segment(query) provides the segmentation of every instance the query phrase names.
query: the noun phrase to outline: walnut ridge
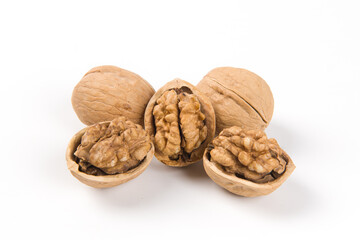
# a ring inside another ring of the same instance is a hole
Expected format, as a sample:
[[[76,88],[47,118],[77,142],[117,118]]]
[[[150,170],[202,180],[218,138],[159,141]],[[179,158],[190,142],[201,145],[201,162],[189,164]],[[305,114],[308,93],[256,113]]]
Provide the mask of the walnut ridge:
[[[145,169],[150,162],[154,151],[153,145],[149,136],[141,126],[133,123],[124,117],[119,117],[110,122],[103,122],[87,127],[74,136],[70,142],[67,152],[67,160],[69,169],[73,175],[83,182],[94,187],[107,187],[114,186],[127,181],[137,176]]]
[[[274,105],[274,101],[272,93],[266,82],[259,76],[245,69],[229,67],[220,67],[212,70],[198,83],[197,88],[207,96],[208,96],[214,108],[216,116],[216,132],[217,134],[227,127],[238,126],[245,129],[265,129],[269,124],[273,114]]]
[[[279,146],[275,139],[268,139],[264,132],[260,130],[244,130],[239,127],[235,126],[223,130],[211,143],[204,154],[204,166],[207,173],[217,184],[234,193],[245,196],[255,196],[267,194],[273,191],[284,182],[294,169],[295,167],[290,158]]]
[[[208,99],[189,83],[179,79],[175,79],[167,84],[156,92],[150,100],[145,112],[145,128],[153,137],[155,148],[155,155],[157,159],[168,165],[181,167],[195,162],[201,159],[204,150],[209,141],[213,138],[215,129],[215,118],[213,109]]]

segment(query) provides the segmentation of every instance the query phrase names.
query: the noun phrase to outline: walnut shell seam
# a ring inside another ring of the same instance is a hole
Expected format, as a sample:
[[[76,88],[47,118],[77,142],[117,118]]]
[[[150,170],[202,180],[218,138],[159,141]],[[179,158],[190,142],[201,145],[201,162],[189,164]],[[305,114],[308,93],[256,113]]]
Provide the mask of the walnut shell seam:
[[[199,90],[208,96],[216,113],[216,134],[220,133],[223,129],[233,126],[239,126],[245,129],[265,129],[271,120],[273,114],[274,104],[273,96],[270,88],[264,80],[256,74],[245,69],[230,67],[219,67],[209,71],[196,86]]]

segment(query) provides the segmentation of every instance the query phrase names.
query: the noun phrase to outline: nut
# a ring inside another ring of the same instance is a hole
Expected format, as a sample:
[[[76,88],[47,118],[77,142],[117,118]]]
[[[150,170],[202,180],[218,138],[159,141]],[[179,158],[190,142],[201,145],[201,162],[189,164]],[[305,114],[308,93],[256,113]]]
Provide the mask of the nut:
[[[72,97],[72,105],[79,119],[86,125],[91,125],[98,122],[109,121],[119,116],[124,116],[135,123],[143,126],[143,119],[145,108],[149,100],[155,91],[150,84],[138,75],[129,71],[113,66],[99,66],[101,67],[96,67],[87,72],[73,90]]]
[[[144,120],[145,122],[145,128],[153,138],[155,147],[155,154],[156,158],[165,164],[171,166],[181,167],[186,166],[200,160],[207,145],[214,137],[215,129],[215,114],[209,99],[197,90],[194,86],[187,82],[180,79],[175,79],[164,86],[157,91],[150,100],[146,108]]]
[[[216,114],[216,132],[217,134],[226,128],[234,126],[239,126],[244,129],[265,129],[268,125],[273,115],[274,103],[272,92],[266,82],[259,76],[245,69],[229,67],[220,67],[212,70],[198,83],[197,88],[207,96],[210,98],[212,104]]]
[[[141,126],[130,121],[123,117],[118,117],[111,121],[103,122],[92,125],[78,132],[71,140],[68,146],[66,156],[68,168],[73,175],[82,182],[93,187],[102,188],[115,186],[130,180],[142,173],[149,164],[154,154],[154,148],[149,136]]]
[[[244,130],[239,127],[235,126],[223,130],[209,145],[204,154],[203,162],[205,170],[211,179],[219,185],[231,192],[239,195],[251,197],[268,194],[272,192],[276,189],[288,178],[295,168],[295,166],[290,158],[279,146],[275,139],[268,139],[265,133],[261,130]]]

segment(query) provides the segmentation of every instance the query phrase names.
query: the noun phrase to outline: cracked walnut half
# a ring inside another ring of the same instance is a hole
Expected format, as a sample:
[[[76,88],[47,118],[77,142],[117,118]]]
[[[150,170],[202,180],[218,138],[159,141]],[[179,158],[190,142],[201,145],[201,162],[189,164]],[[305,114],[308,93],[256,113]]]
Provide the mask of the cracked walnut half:
[[[287,162],[282,153],[282,150],[275,139],[268,139],[263,131],[259,130],[244,130],[236,126],[223,130],[218,137],[215,138],[212,143],[212,149],[210,152],[211,160],[219,165],[222,169],[228,173],[234,174],[239,177],[258,183],[262,183],[269,182],[279,177],[285,170]]]
[[[167,165],[180,167],[185,166],[200,160],[207,145],[213,137],[215,132],[215,118],[214,111],[209,100],[193,86],[191,84],[179,79],[175,79],[157,91],[150,101],[145,112],[145,129],[153,136],[155,148],[155,154],[156,158]]]
[[[143,159],[145,158],[151,147],[150,137],[142,127],[128,120],[124,117],[119,117],[109,122],[99,123],[89,127],[81,139],[81,142],[74,154],[78,158],[79,170],[85,173],[98,176],[98,175],[117,174],[126,172],[138,166]]]

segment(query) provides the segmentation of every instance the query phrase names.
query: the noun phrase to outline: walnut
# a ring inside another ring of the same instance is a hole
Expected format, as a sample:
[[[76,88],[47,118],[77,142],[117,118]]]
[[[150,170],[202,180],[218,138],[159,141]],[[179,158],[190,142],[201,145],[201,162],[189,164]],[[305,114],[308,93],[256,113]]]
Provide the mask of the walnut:
[[[207,173],[216,183],[234,193],[245,196],[255,196],[267,194],[273,191],[282,184],[293,171],[295,166],[288,155],[282,150],[275,139],[268,139],[265,133],[261,130],[245,130],[234,125],[233,127],[225,129],[212,141],[204,155],[204,166]]]
[[[145,170],[152,158],[154,152],[154,148],[149,135],[146,132],[141,126],[130,121],[123,117],[119,117],[109,122],[103,122],[95,124],[84,129],[74,136],[70,142],[67,153],[68,166],[72,174],[81,181],[93,187],[107,187],[114,186],[129,180],[135,177]]]
[[[216,132],[217,134],[226,128],[234,126],[239,126],[244,129],[265,129],[269,124],[273,114],[274,105],[274,101],[272,93],[266,82],[256,74],[244,69],[229,67],[220,67],[212,70],[198,83],[197,88],[207,96],[209,97],[216,114]]]
[[[150,84],[138,75],[129,71],[113,66],[100,66],[92,69],[84,75],[80,82],[75,87],[72,94],[72,105],[77,115],[82,122],[87,125],[91,125],[98,122],[109,121],[119,116],[124,116],[135,123],[143,126],[143,119],[145,108],[149,100],[155,91]]]
[[[214,136],[215,128],[215,118],[213,109],[208,99],[191,84],[179,79],[175,79],[158,90],[150,100],[145,111],[145,128],[154,139],[155,149],[155,154],[156,158],[167,165],[180,167],[185,166],[200,160],[207,145]]]
[[[179,95],[173,90],[169,90],[164,93],[156,102],[153,112],[157,131],[155,135],[155,145],[162,153],[167,155],[173,159],[177,159],[179,154],[181,153],[182,147],[185,152],[190,153],[195,149],[197,149],[206,138],[207,134],[207,128],[204,123],[205,115],[200,110],[200,103],[195,95],[184,92],[179,93]]]

